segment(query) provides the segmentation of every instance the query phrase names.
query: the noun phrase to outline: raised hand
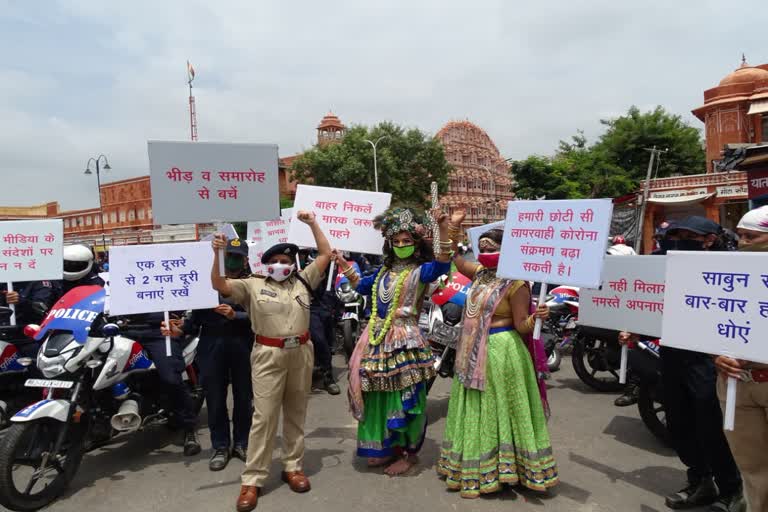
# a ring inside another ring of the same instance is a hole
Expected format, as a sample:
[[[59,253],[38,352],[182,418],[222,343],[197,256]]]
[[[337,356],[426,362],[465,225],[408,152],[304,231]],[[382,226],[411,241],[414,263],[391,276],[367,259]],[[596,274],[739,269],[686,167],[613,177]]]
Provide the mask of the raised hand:
[[[458,227],[462,224],[466,216],[466,209],[460,209],[454,211],[451,217],[451,224]]]
[[[313,212],[303,211],[304,210],[297,212],[297,218],[302,222],[310,226],[316,223],[316,217]]]
[[[226,248],[227,244],[227,240],[226,235],[220,233],[216,233],[212,241],[212,247],[215,252]]]

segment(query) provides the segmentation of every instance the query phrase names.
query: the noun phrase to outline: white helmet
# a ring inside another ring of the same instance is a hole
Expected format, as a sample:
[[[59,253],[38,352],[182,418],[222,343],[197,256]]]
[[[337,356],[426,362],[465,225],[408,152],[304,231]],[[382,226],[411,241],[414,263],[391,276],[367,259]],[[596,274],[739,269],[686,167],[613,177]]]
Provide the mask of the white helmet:
[[[607,249],[607,254],[610,255],[626,256],[629,255],[636,255],[636,254],[633,248],[626,245],[618,244],[620,245],[613,245]]]
[[[63,248],[63,276],[66,281],[76,281],[86,276],[92,270],[94,258],[92,251],[87,247],[83,245],[73,245]]]

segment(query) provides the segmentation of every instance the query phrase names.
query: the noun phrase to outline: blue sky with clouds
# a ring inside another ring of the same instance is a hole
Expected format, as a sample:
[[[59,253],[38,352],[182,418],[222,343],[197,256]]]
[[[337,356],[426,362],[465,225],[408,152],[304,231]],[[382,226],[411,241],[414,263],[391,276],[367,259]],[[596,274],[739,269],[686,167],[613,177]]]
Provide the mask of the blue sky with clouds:
[[[276,142],[285,156],[312,145],[316,123],[330,108],[349,124],[390,120],[434,133],[448,120],[467,118],[484,128],[507,158],[552,153],[558,141],[583,128],[591,138],[600,133],[599,118],[622,114],[632,103],[647,109],[659,104],[701,126],[688,112],[703,101],[703,92],[737,66],[742,51],[753,64],[768,62],[765,34],[768,17],[763,1],[651,0],[641,4],[600,0],[539,2],[398,0],[377,4],[350,0],[277,2],[180,0],[116,2],[81,0],[28,2],[0,0],[0,119],[4,120],[0,142],[0,205],[22,205],[57,200],[67,209],[95,206],[97,199],[93,178],[81,174],[88,157],[106,153],[113,168],[107,180],[147,174],[147,139],[185,140],[189,137],[185,61],[190,58],[197,71],[196,89],[200,140]]]

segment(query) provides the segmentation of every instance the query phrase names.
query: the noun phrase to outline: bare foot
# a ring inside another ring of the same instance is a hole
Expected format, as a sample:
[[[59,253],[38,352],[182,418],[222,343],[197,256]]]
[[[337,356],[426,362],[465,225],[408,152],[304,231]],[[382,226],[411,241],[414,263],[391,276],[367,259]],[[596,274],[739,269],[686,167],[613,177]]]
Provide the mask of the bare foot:
[[[384,471],[387,475],[392,476],[398,476],[403,474],[410,470],[418,461],[415,457],[401,457],[403,458],[398,458],[395,462],[388,466]]]
[[[385,465],[392,461],[394,457],[387,457],[373,458],[367,458],[367,463],[368,467],[380,467]]]

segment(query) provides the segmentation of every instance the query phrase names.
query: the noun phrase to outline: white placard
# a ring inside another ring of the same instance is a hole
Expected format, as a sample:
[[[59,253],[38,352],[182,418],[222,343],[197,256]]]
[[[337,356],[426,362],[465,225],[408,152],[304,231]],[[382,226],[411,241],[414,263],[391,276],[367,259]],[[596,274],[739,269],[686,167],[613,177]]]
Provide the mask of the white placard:
[[[261,258],[263,254],[267,249],[263,243],[247,241],[249,252],[248,260],[251,271],[253,274],[262,275],[266,275],[266,271],[265,267],[261,262]]]
[[[657,337],[661,337],[664,301],[666,256],[607,256],[604,263],[600,289],[585,289],[580,292],[579,324]]]
[[[0,282],[14,282],[62,279],[63,271],[63,222],[59,219],[53,220],[13,221],[0,222]]]
[[[334,249],[381,255],[383,247],[383,239],[380,231],[374,229],[372,220],[378,215],[386,211],[390,204],[391,194],[366,191],[320,187],[298,184],[293,209],[293,215],[289,230],[289,241],[299,246],[316,248],[314,238],[309,227],[296,219],[299,211],[310,211],[316,214],[317,221]]]
[[[293,208],[283,208],[285,209],[281,209],[281,215],[280,213],[281,218],[283,218],[289,221],[292,218],[293,214]]]
[[[764,253],[706,252],[688,252],[672,251],[667,254],[665,308],[662,345],[768,364],[768,266],[768,255]]]
[[[486,232],[493,229],[504,229],[504,221],[498,221],[491,223],[487,224],[470,228],[467,229],[467,233],[471,243],[473,252],[477,255],[479,253],[479,249],[478,245],[480,236]]]
[[[203,241],[212,241],[217,233],[221,233],[227,236],[227,240],[231,240],[239,238],[239,237],[233,225],[229,223],[225,223],[217,228],[214,232],[210,233],[200,240]]]
[[[261,220],[275,218],[279,213],[278,169],[277,165],[278,149],[276,145],[264,144],[235,144],[225,143],[148,141],[153,215],[156,224],[205,223],[214,221]]]
[[[286,219],[281,218],[268,221],[249,221],[247,224],[247,234],[246,239],[253,242],[262,243],[268,248],[278,243],[287,243],[289,234],[288,233],[289,221]]]
[[[506,278],[590,288],[599,288],[601,271],[606,250],[613,205],[610,199],[587,199],[583,200],[555,200],[511,201],[508,206],[500,260],[497,275]]]
[[[210,279],[213,256],[210,242],[191,242],[133,246],[113,247],[110,252],[110,313],[114,315],[124,315],[154,312],[212,308],[219,304],[217,292],[212,289]]]

